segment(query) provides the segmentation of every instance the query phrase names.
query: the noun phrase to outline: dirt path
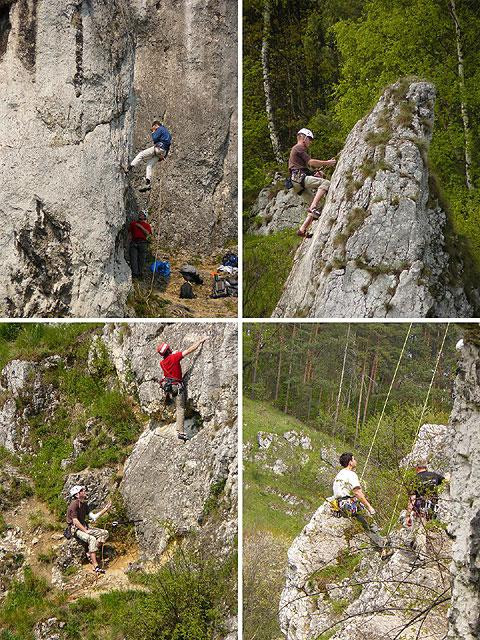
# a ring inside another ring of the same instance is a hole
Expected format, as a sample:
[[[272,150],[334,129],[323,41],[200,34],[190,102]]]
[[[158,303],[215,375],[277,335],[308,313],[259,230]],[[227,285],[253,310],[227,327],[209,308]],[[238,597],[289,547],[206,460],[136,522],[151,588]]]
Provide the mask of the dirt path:
[[[137,317],[179,317],[184,318],[207,317],[237,317],[237,298],[231,297],[215,299],[210,298],[213,278],[212,273],[216,272],[219,263],[212,260],[200,262],[189,259],[184,256],[168,256],[171,267],[171,275],[167,282],[160,283],[156,281],[150,296],[151,280],[151,272],[146,272],[142,280],[135,280],[133,286],[133,292],[129,297],[128,302],[133,314]],[[197,269],[204,282],[202,285],[191,284],[197,298],[191,299],[180,299],[180,289],[185,280],[179,272],[179,268],[186,263],[193,264]]]

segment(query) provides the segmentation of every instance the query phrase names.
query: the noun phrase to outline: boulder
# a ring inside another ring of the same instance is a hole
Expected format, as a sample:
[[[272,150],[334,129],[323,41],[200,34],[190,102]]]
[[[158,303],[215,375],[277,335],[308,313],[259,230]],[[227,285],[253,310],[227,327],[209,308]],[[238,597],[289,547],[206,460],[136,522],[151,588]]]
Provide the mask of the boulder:
[[[471,317],[479,314],[480,300],[478,289],[467,286],[462,259],[448,253],[447,215],[439,203],[439,195],[429,170],[426,156],[433,129],[435,87],[427,82],[402,80],[388,88],[370,114],[358,122],[349,135],[333,175],[320,220],[315,225],[313,238],[302,243],[297,251],[292,269],[274,313],[273,317]]]

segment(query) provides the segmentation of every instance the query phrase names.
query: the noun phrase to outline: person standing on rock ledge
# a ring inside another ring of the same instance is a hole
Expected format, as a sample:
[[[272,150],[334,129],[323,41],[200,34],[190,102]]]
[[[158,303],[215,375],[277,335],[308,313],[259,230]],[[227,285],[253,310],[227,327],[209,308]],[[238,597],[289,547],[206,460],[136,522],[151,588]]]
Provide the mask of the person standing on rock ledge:
[[[184,422],[186,399],[186,393],[180,361],[185,357],[199,348],[207,338],[205,337],[196,342],[183,351],[173,351],[168,343],[163,342],[157,346],[157,351],[163,358],[160,364],[165,377],[160,381],[160,385],[166,395],[167,402],[172,402],[172,397],[176,397],[176,428],[178,438],[184,442],[188,440],[184,427]]]
[[[71,531],[73,536],[88,544],[88,549],[87,554],[96,574],[104,574],[105,570],[98,565],[96,554],[100,546],[104,544],[108,538],[109,534],[107,530],[98,528],[92,528],[87,526],[87,515],[94,522],[108,511],[111,506],[110,502],[100,511],[95,514],[90,511],[90,507],[86,501],[87,498],[85,486],[74,485],[70,490],[70,495],[72,500],[67,510],[67,524]]]
[[[152,230],[151,226],[147,221],[147,216],[145,212],[138,213],[138,220],[130,222],[129,231],[130,245],[129,249],[130,257],[130,265],[133,278],[141,278],[144,270],[147,246],[152,234]]]
[[[360,482],[357,474],[355,471],[357,463],[352,453],[347,452],[341,455],[339,459],[342,469],[335,478],[333,485],[333,492],[339,508],[342,513],[345,517],[353,517],[360,523],[375,548],[381,552],[382,559],[386,559],[392,555],[393,551],[389,548],[386,540],[380,536],[377,525],[373,522],[369,523],[366,518],[362,513],[362,509],[366,510],[370,516],[374,516],[376,512],[365,496],[360,486]]]
[[[297,232],[299,236],[308,238],[312,237],[312,233],[307,233],[307,230],[314,220],[319,219],[321,212],[318,208],[320,200],[325,196],[329,189],[330,183],[325,177],[322,171],[316,171],[312,176],[310,168],[319,169],[323,166],[334,166],[336,163],[335,157],[325,161],[317,159],[312,159],[307,151],[313,139],[313,134],[311,130],[302,127],[297,134],[297,143],[291,148],[289,159],[288,166],[293,187],[295,192],[302,195],[310,204],[305,221]]]
[[[138,190],[142,192],[150,191],[151,187],[152,168],[158,163],[166,159],[171,145],[172,137],[168,129],[158,120],[153,120],[151,128],[152,146],[138,153],[136,157],[128,165],[126,170],[127,174],[133,167],[137,166],[142,161],[146,161],[146,169],[145,184]]]
[[[413,485],[411,489],[407,506],[405,523],[407,527],[411,529],[413,536],[413,543],[416,553],[415,566],[424,566],[427,556],[427,532],[426,525],[428,521],[435,518],[438,506],[438,489],[445,479],[445,477],[433,471],[428,471],[427,461],[422,459],[417,461],[415,468],[416,476]]]

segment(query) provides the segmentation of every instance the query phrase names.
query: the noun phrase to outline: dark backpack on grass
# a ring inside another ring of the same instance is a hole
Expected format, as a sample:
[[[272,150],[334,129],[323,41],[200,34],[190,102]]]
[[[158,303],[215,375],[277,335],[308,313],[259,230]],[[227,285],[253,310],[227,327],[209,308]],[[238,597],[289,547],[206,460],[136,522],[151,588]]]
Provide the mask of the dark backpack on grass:
[[[195,293],[194,295],[193,289],[190,283],[188,282],[184,282],[181,287],[180,290],[180,298],[187,299],[191,299],[195,298]]]

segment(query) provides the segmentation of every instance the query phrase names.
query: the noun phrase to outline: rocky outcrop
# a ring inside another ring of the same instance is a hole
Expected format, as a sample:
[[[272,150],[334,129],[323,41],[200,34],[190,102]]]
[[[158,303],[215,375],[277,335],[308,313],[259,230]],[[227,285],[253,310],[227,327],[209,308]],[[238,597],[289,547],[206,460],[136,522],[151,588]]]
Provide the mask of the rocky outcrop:
[[[275,182],[261,191],[257,199],[250,212],[251,224],[250,232],[256,235],[268,235],[286,229],[297,228],[304,222],[306,215],[306,206],[305,202],[301,196],[296,194],[293,189],[289,190],[284,189],[283,179]]]
[[[103,3],[23,0],[3,0],[0,4],[0,75],[3,81],[0,102],[1,172],[0,203],[4,275],[0,287],[0,309],[5,317],[45,316],[112,317],[127,315],[126,299],[131,287],[130,269],[124,259],[125,223],[138,208],[148,206],[157,232],[162,234],[162,246],[204,255],[223,249],[228,238],[236,237],[236,86],[236,4],[222,0],[201,0],[160,3],[150,0],[107,0]],[[135,170],[131,182],[121,169],[135,153],[150,144],[149,130],[153,117],[162,117],[174,136],[173,148],[148,201],[135,193],[141,170]]]
[[[130,519],[138,521],[136,526],[139,542],[144,555],[150,558],[158,556],[166,549],[168,542],[194,532],[202,532],[216,540],[216,547],[224,552],[231,550],[236,533],[237,479],[237,365],[236,326],[227,324],[177,325],[144,324],[124,326],[107,326],[102,338],[119,376],[138,398],[143,411],[151,416],[150,424],[141,436],[125,465],[124,477],[120,487]],[[183,445],[177,438],[171,414],[165,413],[164,398],[158,386],[161,375],[155,345],[164,340],[175,349],[184,349],[202,336],[209,338],[200,349],[184,360],[183,369],[187,383],[187,416],[191,438]],[[222,515],[214,533],[208,529],[212,512]]]
[[[42,411],[51,412],[58,402],[58,395],[50,385],[43,385],[41,372],[57,364],[58,359],[54,357],[45,359],[39,368],[33,362],[14,360],[10,361],[1,372],[0,377],[0,444],[12,453],[25,452],[29,449],[28,437],[29,433],[28,418]],[[28,402],[22,401],[28,395]]]
[[[314,228],[314,237],[303,242],[297,252],[293,267],[273,317],[470,317],[477,314],[480,304],[478,290],[467,285],[462,257],[449,252],[456,242],[448,225],[446,214],[439,202],[438,192],[428,167],[427,154],[433,128],[435,88],[427,82],[400,81],[387,89],[371,113],[357,123],[349,135],[333,175],[321,218]]]
[[[453,580],[452,585],[453,594],[449,615],[450,619],[449,640],[474,640],[480,636],[480,449],[480,395],[479,372],[480,366],[479,331],[477,326],[463,348],[459,371],[455,384],[452,422],[455,432],[453,448],[454,452],[450,494],[455,511],[455,516],[450,526],[451,533],[455,538],[453,549],[453,561],[450,568]]]

